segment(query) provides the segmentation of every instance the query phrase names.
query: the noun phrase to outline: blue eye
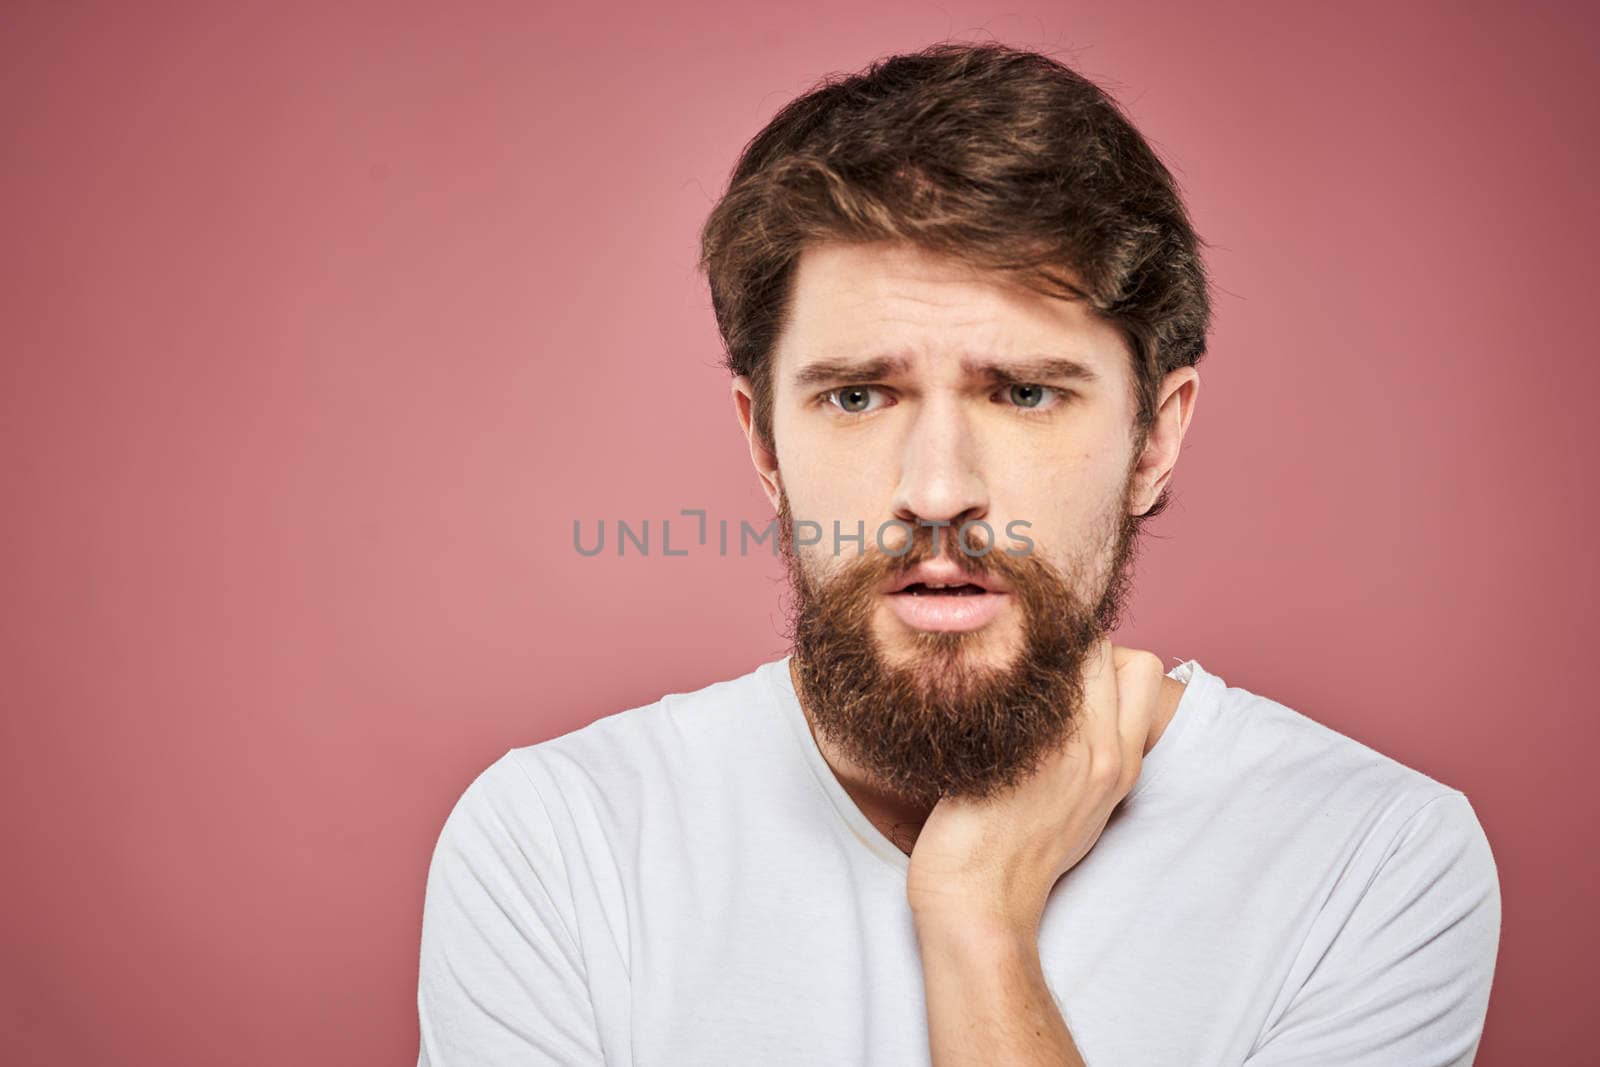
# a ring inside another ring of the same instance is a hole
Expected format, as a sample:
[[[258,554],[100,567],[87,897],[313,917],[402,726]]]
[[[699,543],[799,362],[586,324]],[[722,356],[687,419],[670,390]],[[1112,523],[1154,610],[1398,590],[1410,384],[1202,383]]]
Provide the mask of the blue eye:
[[[872,394],[876,391],[875,387],[862,385],[844,387],[832,390],[825,394],[827,400],[844,412],[850,414],[864,413],[874,409],[871,400]]]
[[[1056,388],[1032,383],[1013,383],[1006,388],[1007,399],[1018,408],[1027,409],[1035,409],[1047,403],[1050,397],[1057,392]]]

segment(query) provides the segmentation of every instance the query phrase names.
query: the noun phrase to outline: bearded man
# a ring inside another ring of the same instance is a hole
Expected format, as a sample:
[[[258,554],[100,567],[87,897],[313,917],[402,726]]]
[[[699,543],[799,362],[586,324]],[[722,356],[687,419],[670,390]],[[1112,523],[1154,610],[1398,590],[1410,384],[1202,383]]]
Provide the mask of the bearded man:
[[[1250,1064],[1470,1064],[1479,1041],[1496,958],[1501,906],[1493,855],[1466,795],[1188,660],[1166,672],[1156,654],[1113,645],[1142,524],[1161,512],[1196,403],[1211,306],[1197,238],[1167,169],[1104,92],[1052,58],[999,45],[950,45],[885,60],[792,101],[747,147],[703,232],[703,259],[732,377],[732,405],[773,510],[790,581],[791,654],[742,676],[603,718],[577,732],[508,752],[468,787],[443,829],[429,875],[421,951],[419,1064]]]

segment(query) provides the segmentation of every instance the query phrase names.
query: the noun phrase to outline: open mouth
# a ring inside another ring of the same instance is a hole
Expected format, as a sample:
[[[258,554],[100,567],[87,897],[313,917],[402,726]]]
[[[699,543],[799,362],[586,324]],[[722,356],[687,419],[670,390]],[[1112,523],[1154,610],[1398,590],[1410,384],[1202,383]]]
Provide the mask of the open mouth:
[[[912,630],[926,632],[958,632],[979,630],[996,619],[1011,599],[1002,582],[989,576],[972,574],[949,562],[939,563],[932,562],[919,565],[901,576],[886,590],[886,603],[895,617]]]
[[[969,583],[949,585],[914,582],[897,591],[898,594],[917,596],[969,596],[982,595],[989,591],[982,587]]]

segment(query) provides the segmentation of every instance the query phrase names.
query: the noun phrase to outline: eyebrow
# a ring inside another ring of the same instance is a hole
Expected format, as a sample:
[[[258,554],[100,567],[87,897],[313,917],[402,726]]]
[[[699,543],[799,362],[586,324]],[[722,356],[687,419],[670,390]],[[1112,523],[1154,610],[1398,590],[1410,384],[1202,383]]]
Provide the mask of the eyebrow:
[[[964,360],[961,367],[967,375],[994,382],[1029,383],[1051,380],[1072,380],[1088,384],[1100,383],[1101,375],[1086,364],[1069,358],[1042,356],[1013,361],[991,360]],[[901,356],[886,356],[863,360],[823,359],[804,365],[792,377],[797,388],[807,388],[844,381],[866,381],[892,377],[910,370],[910,360]]]

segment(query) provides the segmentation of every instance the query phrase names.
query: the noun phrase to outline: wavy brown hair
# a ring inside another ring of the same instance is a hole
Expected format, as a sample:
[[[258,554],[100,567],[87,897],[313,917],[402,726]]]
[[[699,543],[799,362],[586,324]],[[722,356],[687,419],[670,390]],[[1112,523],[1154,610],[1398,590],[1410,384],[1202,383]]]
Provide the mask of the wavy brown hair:
[[[700,267],[706,274],[730,372],[751,377],[756,431],[771,445],[770,355],[786,320],[794,270],[803,248],[810,242],[904,240],[1065,299],[1081,299],[1122,332],[1132,357],[1138,414],[1133,430],[1136,460],[1153,420],[1159,382],[1171,369],[1197,363],[1205,351],[1211,306],[1200,245],[1170,173],[1113,99],[1086,78],[1047,55],[993,43],[941,43],[918,52],[881,59],[853,76],[834,75],[787,105],[746,145],[723,195],[702,229]],[[1167,489],[1141,518],[1166,510]]]

